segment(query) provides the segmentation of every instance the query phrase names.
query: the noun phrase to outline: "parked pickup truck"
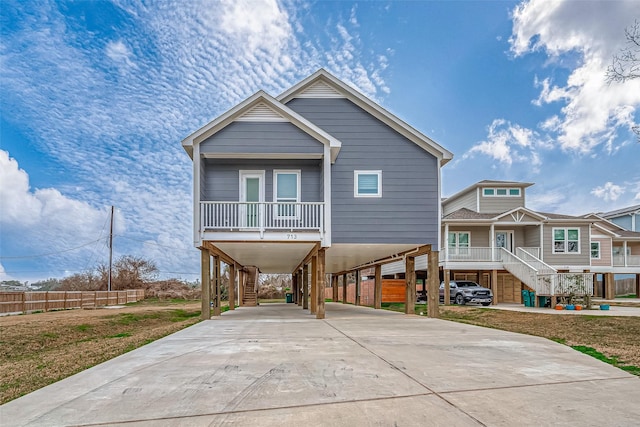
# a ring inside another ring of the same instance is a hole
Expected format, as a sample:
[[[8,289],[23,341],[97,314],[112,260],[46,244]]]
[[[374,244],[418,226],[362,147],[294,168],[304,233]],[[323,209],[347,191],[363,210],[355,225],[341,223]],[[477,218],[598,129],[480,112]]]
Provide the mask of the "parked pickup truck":
[[[471,281],[450,281],[450,300],[459,305],[463,305],[467,303],[479,303],[485,306],[492,304],[493,296],[491,290],[483,287],[476,283]],[[444,282],[441,282],[439,293],[440,301],[444,303]]]

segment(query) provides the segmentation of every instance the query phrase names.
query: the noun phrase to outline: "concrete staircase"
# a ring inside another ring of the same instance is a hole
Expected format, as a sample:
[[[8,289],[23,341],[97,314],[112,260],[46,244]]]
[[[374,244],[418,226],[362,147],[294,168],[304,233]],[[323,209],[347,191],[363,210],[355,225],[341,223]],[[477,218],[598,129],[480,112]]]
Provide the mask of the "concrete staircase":
[[[257,306],[257,290],[256,286],[258,275],[258,271],[257,267],[244,267],[247,274],[246,282],[244,287],[243,300],[243,306],[253,307]]]

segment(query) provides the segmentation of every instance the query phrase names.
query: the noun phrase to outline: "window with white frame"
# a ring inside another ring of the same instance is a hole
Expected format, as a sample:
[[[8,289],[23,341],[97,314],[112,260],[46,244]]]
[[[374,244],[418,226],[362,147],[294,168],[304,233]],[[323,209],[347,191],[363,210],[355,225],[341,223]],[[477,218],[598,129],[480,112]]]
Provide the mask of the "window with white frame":
[[[591,259],[600,259],[600,242],[598,241],[594,241],[590,243],[591,249],[590,248],[591,254]]]
[[[274,209],[275,218],[293,218],[298,216],[299,208],[297,203],[301,201],[301,174],[300,170],[274,170],[274,200],[277,204]]]
[[[450,254],[468,254],[470,245],[470,232],[449,232],[448,237],[448,246]]]
[[[560,254],[564,253],[567,254],[580,254],[580,230],[576,228],[553,228],[553,253]]]
[[[382,171],[374,171],[356,170],[354,173],[354,197],[382,197]]]
[[[483,188],[483,197],[521,197],[521,188]]]

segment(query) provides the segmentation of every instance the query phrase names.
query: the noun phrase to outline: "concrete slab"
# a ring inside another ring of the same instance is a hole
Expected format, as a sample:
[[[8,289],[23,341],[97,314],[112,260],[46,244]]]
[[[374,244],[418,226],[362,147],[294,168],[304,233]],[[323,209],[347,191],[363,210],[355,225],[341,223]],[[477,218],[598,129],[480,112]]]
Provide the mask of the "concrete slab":
[[[485,308],[512,311],[516,311],[538,313],[554,315],[571,315],[578,316],[582,315],[601,316],[613,316],[636,317],[640,316],[640,306],[615,306],[611,305],[609,310],[602,310],[596,309],[600,303],[594,303],[594,309],[588,310],[557,310],[546,307],[526,307],[520,304],[501,303],[499,304],[480,308]],[[607,303],[603,299],[602,303]]]
[[[640,418],[640,379],[559,344],[538,338],[495,330],[356,306],[328,303],[326,320],[318,320],[293,304],[267,304],[254,308],[242,308],[196,325],[11,402],[0,407],[0,426],[124,425],[165,426],[234,425],[278,426],[319,425],[438,425],[457,426],[486,425],[637,425]]]

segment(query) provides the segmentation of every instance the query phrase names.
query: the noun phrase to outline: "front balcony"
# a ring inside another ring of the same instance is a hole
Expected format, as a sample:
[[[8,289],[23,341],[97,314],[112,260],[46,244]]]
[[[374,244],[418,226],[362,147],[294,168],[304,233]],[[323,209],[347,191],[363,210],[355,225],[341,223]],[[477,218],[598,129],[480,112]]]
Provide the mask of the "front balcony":
[[[218,202],[202,201],[200,205],[200,219],[201,231],[204,240],[287,240],[320,241],[324,238],[325,230],[325,204],[321,202],[298,202],[294,203],[258,202]]]
[[[640,267],[640,255],[613,255],[613,267]]]

